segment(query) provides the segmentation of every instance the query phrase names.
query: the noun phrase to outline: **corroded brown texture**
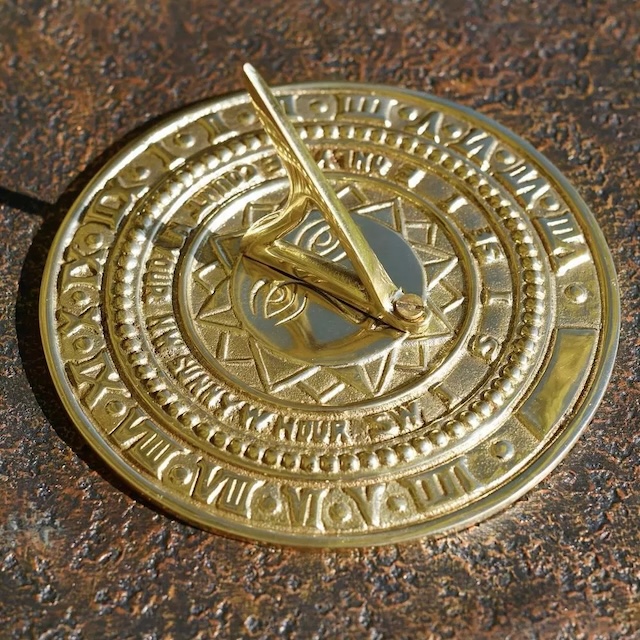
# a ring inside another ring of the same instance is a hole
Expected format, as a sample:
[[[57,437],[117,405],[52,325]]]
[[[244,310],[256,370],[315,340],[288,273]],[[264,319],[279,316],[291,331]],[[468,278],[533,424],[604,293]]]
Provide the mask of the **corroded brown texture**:
[[[640,638],[640,492],[638,438],[640,422],[640,259],[638,73],[640,6],[631,0],[516,2],[447,0],[440,2],[240,2],[37,2],[3,2],[0,8],[0,211],[0,638],[275,638]],[[178,523],[132,495],[86,448],[55,396],[42,356],[37,326],[38,286],[46,253],[66,208],[91,174],[134,129],[171,109],[240,87],[240,62],[250,58],[272,84],[335,77],[387,83],[431,91],[481,110],[527,138],[557,164],[590,203],[613,249],[623,300],[621,349],[610,389],[594,421],[565,462],[524,499],[500,515],[472,529],[440,539],[372,550],[310,554],[231,541]],[[12,192],[35,194],[39,201]]]

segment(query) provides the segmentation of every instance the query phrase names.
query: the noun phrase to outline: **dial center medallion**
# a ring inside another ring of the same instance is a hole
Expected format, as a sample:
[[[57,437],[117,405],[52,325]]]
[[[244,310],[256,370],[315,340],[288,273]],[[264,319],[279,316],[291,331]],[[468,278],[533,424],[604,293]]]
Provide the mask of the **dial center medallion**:
[[[410,200],[399,192],[341,174],[334,175],[337,192],[391,278],[407,293],[423,298],[427,317],[419,337],[397,330],[313,286],[242,256],[238,249],[245,230],[277,209],[285,192],[281,180],[264,183],[217,208],[191,239],[179,281],[181,315],[187,339],[192,342],[206,368],[234,384],[273,402],[277,398],[309,410],[323,410],[349,402],[371,400],[399,390],[425,377],[447,357],[454,357],[464,326],[472,326],[473,311],[466,302],[472,277],[468,252],[460,253],[446,220],[430,211],[425,203]],[[349,269],[350,262],[320,212],[311,210],[305,220],[285,237],[286,241]]]
[[[273,94],[250,67],[248,92],[197,104],[159,124],[112,159],[73,204],[52,246],[42,284],[41,321],[46,358],[55,384],[74,422],[104,460],[142,493],[191,523],[251,539],[302,546],[377,545],[459,528],[486,517],[521,496],[555,466],[591,418],[611,372],[619,328],[618,303],[612,260],[591,212],[553,166],[519,138],[483,116],[432,96],[389,87],[330,82],[279,87]]]

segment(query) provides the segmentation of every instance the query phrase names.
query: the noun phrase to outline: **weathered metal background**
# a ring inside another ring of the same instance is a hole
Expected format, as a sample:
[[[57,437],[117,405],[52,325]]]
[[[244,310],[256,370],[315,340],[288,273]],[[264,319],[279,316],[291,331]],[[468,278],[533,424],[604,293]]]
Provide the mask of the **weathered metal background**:
[[[357,1],[76,1],[4,1],[0,6],[0,610],[0,638],[427,638],[640,638],[640,452],[640,240],[639,3],[632,0],[526,0]],[[137,128],[166,112],[202,98],[240,88],[240,62],[251,60],[272,84],[301,80],[338,78],[404,85],[451,98],[498,119],[546,153],[579,189],[596,214],[612,248],[619,275],[623,304],[621,349],[609,392],[597,416],[567,460],[539,487],[501,515],[457,535],[395,547],[347,552],[306,553],[237,542],[182,525],[134,496],[88,451],[56,398],[43,360],[37,322],[38,288],[46,253],[67,207],[94,170]]]

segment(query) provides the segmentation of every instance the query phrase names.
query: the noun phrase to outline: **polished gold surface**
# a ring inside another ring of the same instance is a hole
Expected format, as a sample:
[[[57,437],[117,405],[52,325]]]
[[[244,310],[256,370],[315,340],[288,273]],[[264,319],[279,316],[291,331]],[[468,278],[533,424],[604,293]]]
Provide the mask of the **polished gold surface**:
[[[42,287],[41,321],[46,354],[58,391],[77,425],[101,456],[143,494],[194,524],[249,538],[303,546],[348,546],[387,543],[458,528],[487,517],[527,491],[559,462],[594,412],[611,372],[619,326],[617,288],[610,255],[591,213],[557,170],[519,138],[473,111],[426,95],[380,86],[335,83],[294,85],[274,89],[277,100],[249,67],[250,92],[210,101],[177,114],[125,149],[100,172],[72,207],[52,247]]]

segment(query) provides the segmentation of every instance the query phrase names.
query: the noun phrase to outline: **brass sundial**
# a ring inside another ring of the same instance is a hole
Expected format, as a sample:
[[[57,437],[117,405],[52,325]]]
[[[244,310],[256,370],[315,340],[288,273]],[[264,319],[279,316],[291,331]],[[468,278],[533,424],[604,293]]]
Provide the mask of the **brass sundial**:
[[[302,546],[351,546],[387,543],[459,528],[487,517],[521,496],[560,461],[595,411],[612,369],[619,328],[617,287],[611,257],[591,212],[550,162],[510,132],[477,113],[432,96],[383,86],[346,83],[309,83],[269,89],[254,69],[245,65],[248,92],[196,105],[171,117],[126,148],[98,173],[70,210],[51,249],[42,287],[41,322],[46,355],[58,391],[79,429],[109,465],[144,495],[191,523],[246,538]]]

